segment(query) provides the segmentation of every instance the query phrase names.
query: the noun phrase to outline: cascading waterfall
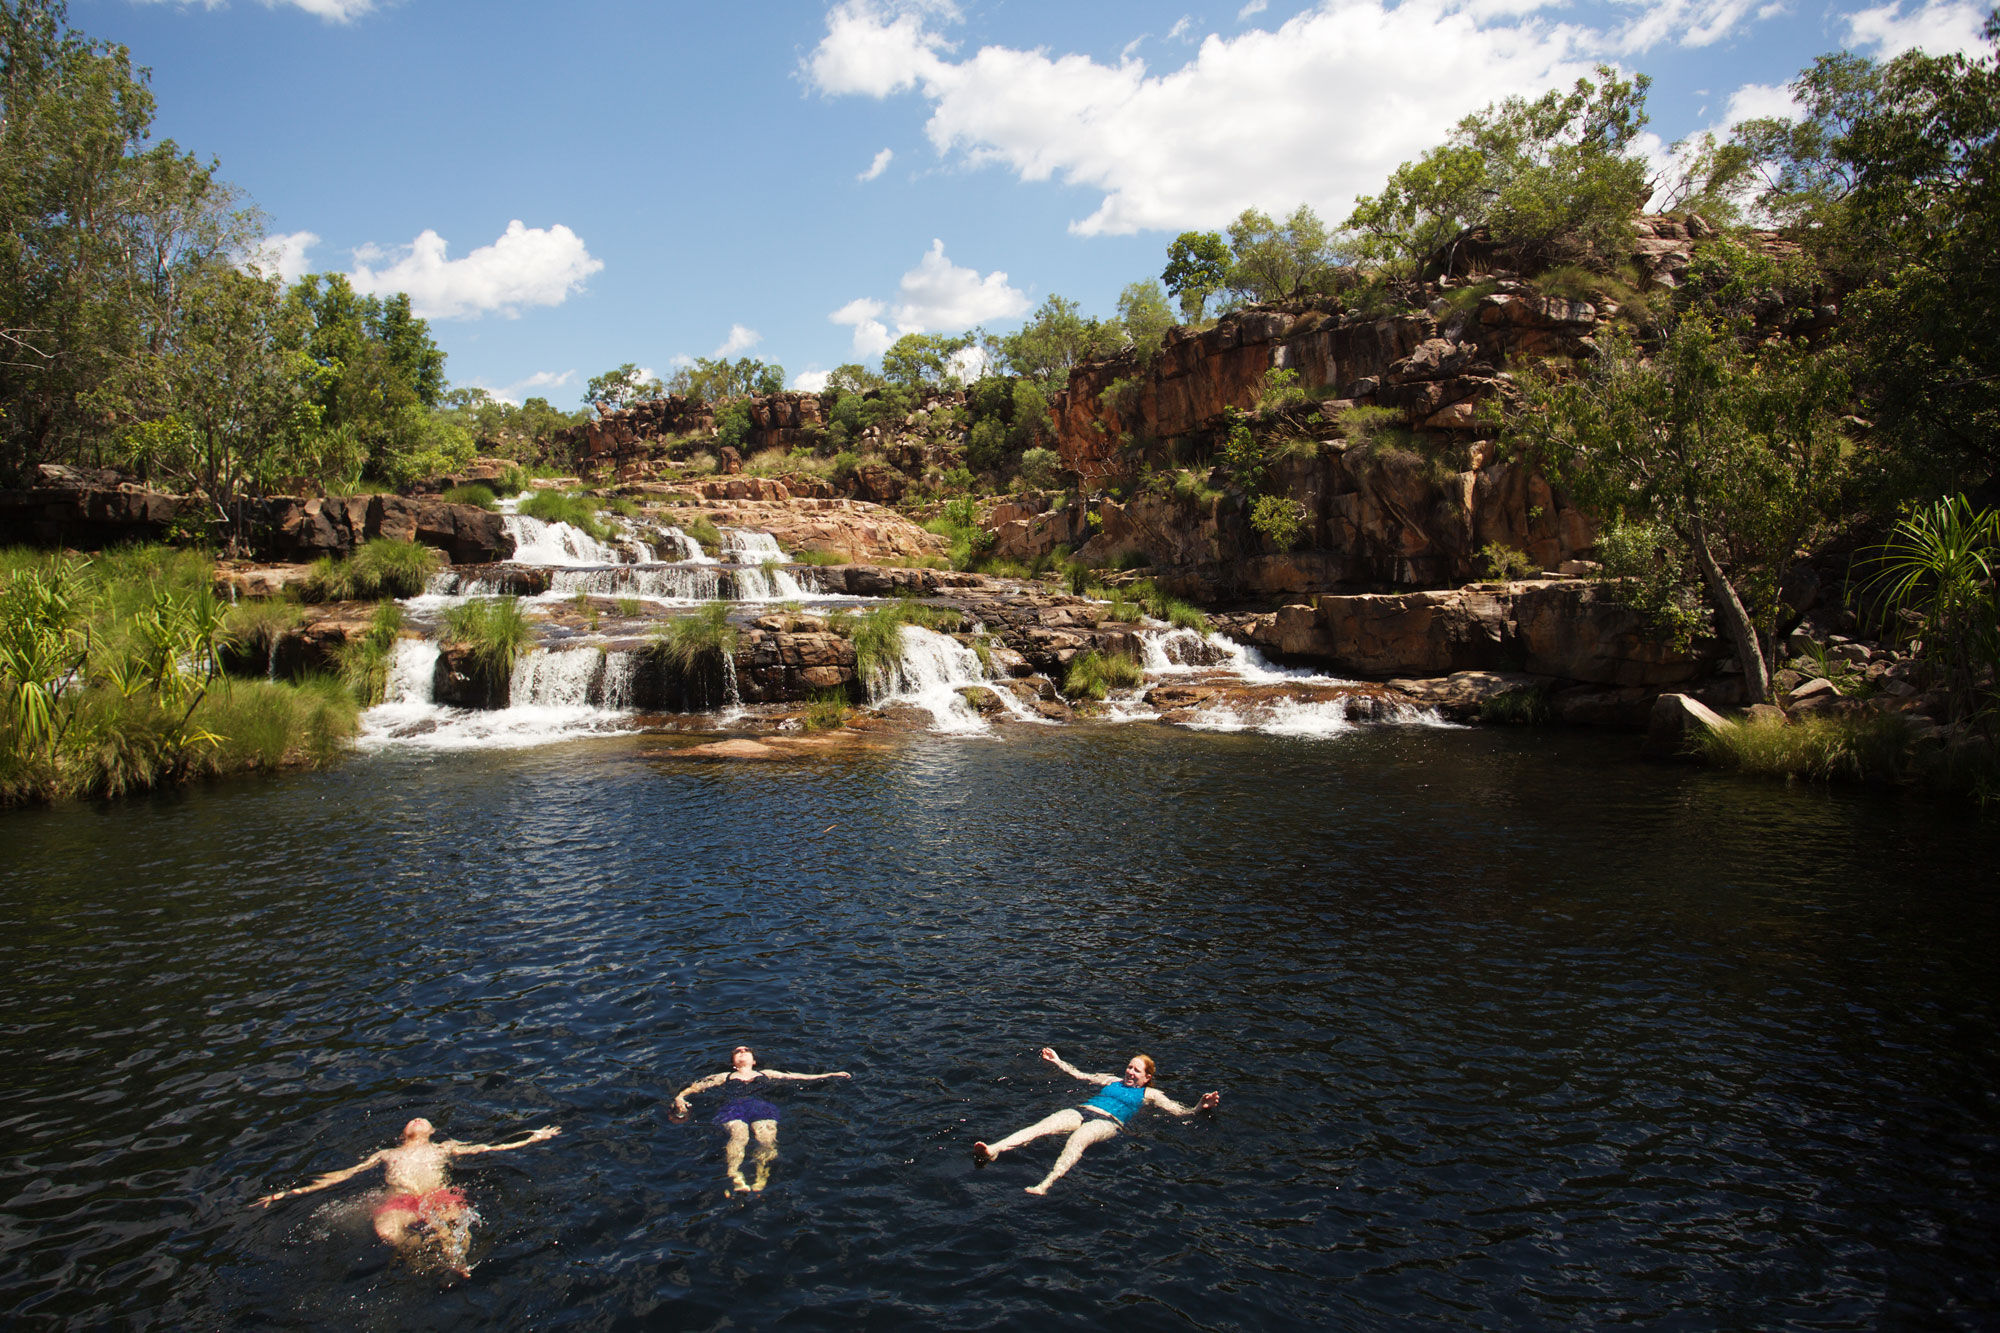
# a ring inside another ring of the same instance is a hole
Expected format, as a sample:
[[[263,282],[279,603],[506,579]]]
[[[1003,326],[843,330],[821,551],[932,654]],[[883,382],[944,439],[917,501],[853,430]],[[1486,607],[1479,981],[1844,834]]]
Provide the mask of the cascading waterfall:
[[[505,514],[502,520],[505,531],[516,540],[516,549],[512,559],[514,563],[551,566],[610,565],[630,562],[630,551],[597,540],[571,525],[515,514]]]
[[[670,601],[711,601],[724,597],[724,573],[711,563],[704,565],[622,565],[605,568],[572,568],[551,570],[551,593],[571,597],[580,592],[608,596],[633,596]]]
[[[593,646],[561,651],[538,649],[519,656],[509,681],[510,703],[505,709],[464,709],[436,704],[434,690],[441,648],[434,639],[399,639],[391,658],[384,702],[363,714],[358,747],[375,750],[389,745],[444,750],[529,747],[587,735],[614,734],[631,730],[629,709],[636,664],[631,653],[606,653]]]
[[[994,687],[977,653],[949,636],[918,626],[899,626],[901,653],[882,678],[868,682],[871,694],[877,704],[906,703],[925,709],[933,718],[931,730],[942,734],[968,735],[989,733],[990,727],[960,692],[969,687],[987,688],[1015,718],[1026,721],[1041,721],[1008,690]]]
[[[1343,678],[1273,664],[1255,648],[1213,633],[1204,635],[1190,629],[1142,630],[1141,636],[1147,676],[1188,676],[1202,671],[1229,676],[1248,685],[1288,685],[1308,687],[1334,687],[1356,683]],[[1252,730],[1271,735],[1294,737],[1331,737],[1357,728],[1348,697],[1295,698],[1252,699],[1204,707],[1183,723],[1191,729],[1228,732]],[[1371,700],[1368,714],[1373,720],[1412,725],[1447,726],[1433,709],[1411,705],[1386,709]],[[1157,712],[1113,708],[1113,716],[1123,721],[1156,718]]]

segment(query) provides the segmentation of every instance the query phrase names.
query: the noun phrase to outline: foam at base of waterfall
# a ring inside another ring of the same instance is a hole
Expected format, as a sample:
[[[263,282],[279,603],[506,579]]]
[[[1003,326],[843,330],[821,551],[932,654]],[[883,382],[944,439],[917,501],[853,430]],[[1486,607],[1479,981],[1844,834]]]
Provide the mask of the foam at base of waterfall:
[[[384,703],[363,713],[356,748],[365,751],[393,748],[448,750],[527,748],[585,736],[634,732],[629,711],[637,660],[631,653],[603,653],[592,647],[562,651],[537,650],[519,656],[510,680],[510,707],[497,710],[463,709],[433,703],[433,686],[439,649],[434,641],[404,639],[397,644]]]
[[[1205,670],[1224,671],[1249,683],[1306,682],[1321,684],[1347,684],[1348,680],[1299,668],[1282,667],[1270,662],[1255,648],[1214,633],[1203,635],[1191,629],[1142,630],[1141,641],[1145,654],[1144,669],[1148,675],[1186,675]]]
[[[698,602],[718,600],[724,596],[724,573],[713,564],[668,564],[617,565],[606,568],[572,568],[551,570],[550,593],[543,595],[550,600],[562,600],[581,593],[609,596],[629,596],[664,602]]]
[[[1268,703],[1240,708],[1224,706],[1203,709],[1178,724],[1192,730],[1223,732],[1253,731],[1270,736],[1301,738],[1328,738],[1357,730],[1362,724],[1351,717],[1347,699],[1301,700],[1278,699]],[[1412,705],[1392,707],[1387,715],[1369,719],[1377,724],[1451,727],[1433,709]]]

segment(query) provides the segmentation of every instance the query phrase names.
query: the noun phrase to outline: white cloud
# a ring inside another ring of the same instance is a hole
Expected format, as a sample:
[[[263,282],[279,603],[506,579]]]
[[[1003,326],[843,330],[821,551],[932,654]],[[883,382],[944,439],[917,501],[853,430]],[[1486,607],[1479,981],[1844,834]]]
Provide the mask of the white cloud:
[[[830,323],[853,325],[852,347],[856,356],[864,360],[879,355],[894,342],[887,327],[880,318],[885,308],[883,302],[869,298],[857,298],[828,315]]]
[[[951,373],[964,383],[971,384],[986,376],[993,362],[983,347],[975,344],[964,348],[950,357],[948,364]]]
[[[590,255],[583,240],[565,225],[531,229],[514,219],[501,237],[457,260],[447,259],[447,241],[427,228],[408,246],[391,251],[371,245],[356,250],[352,282],[358,291],[374,294],[409,292],[415,313],[426,318],[465,318],[496,311],[511,318],[524,306],[561,304],[604,264]]]
[[[1746,84],[1736,90],[1731,96],[1721,124],[1714,128],[1719,138],[1725,137],[1732,127],[1745,120],[1767,118],[1796,120],[1801,118],[1801,108],[1789,87],[1784,85]]]
[[[264,237],[245,259],[245,266],[259,270],[268,276],[274,274],[283,282],[288,285],[312,270],[306,253],[323,239],[315,233],[304,230],[288,234],[275,234]]]
[[[1958,52],[1970,54],[1985,50],[1982,32],[1986,9],[1958,0],[1929,0],[1905,16],[1902,0],[1895,0],[1885,5],[1846,14],[1850,44],[1872,49],[1877,56],[1885,59],[1917,48],[1935,56]]]
[[[762,341],[762,334],[741,324],[732,324],[728,337],[712,354],[713,358],[720,359],[736,355],[747,350]]]
[[[261,0],[265,7],[278,8],[290,5],[332,22],[346,23],[375,9],[375,0]],[[141,3],[155,3],[176,2],[184,7],[197,3],[210,10],[227,7],[226,0],[140,0]]]
[[[1192,30],[1194,21],[1191,15],[1183,15],[1172,25],[1167,34],[1167,40],[1174,41],[1185,39]],[[1125,53],[1130,54],[1132,47],[1127,47]]]
[[[856,176],[856,180],[864,182],[875,180],[882,175],[894,158],[893,150],[885,147],[876,154],[870,166]]]
[[[562,372],[535,372],[524,379],[505,386],[496,387],[475,381],[475,387],[484,388],[494,399],[518,406],[529,396],[547,396],[546,391],[568,386],[575,381],[577,372],[573,369]]]
[[[1268,0],[1248,0],[1238,12],[1237,17],[1239,22],[1245,21],[1251,17],[1264,12],[1268,7]]]
[[[1508,96],[1563,84],[1590,73],[1585,31],[1532,16],[1489,22],[1454,0],[1408,0],[1390,9],[1378,0],[1330,0],[1271,31],[1253,29],[1231,38],[1208,35],[1188,63],[1155,76],[1136,58],[1107,65],[1088,57],[990,46],[960,60],[917,11],[887,9],[874,0],[846,0],[829,12],[827,37],[806,61],[807,78],[823,93],[878,96],[915,87],[931,106],[925,133],[940,154],[1012,170],[1022,181],[1058,181],[1099,191],[1102,204],[1071,227],[1080,234],[1116,234],[1220,225],[1248,206],[1287,213],[1303,199],[1334,221],[1344,218],[1355,195],[1377,191],[1390,169],[1441,141],[1462,115]],[[1510,9],[1540,0],[1492,0]]]
[[[820,393],[826,388],[832,372],[821,370],[809,370],[795,374],[788,387],[793,390],[810,393]]]
[[[902,276],[899,286],[901,299],[892,312],[901,331],[959,331],[987,321],[1012,318],[1026,313],[1030,304],[1026,294],[1008,284],[1006,272],[997,270],[982,277],[976,270],[955,265],[945,256],[943,240],[933,239],[932,247],[916,266]]]
[[[1655,0],[1643,6],[1643,12],[1610,39],[1619,51],[1629,53],[1644,51],[1665,43],[1697,48],[1708,46],[1735,31],[1751,12],[1756,0]]]

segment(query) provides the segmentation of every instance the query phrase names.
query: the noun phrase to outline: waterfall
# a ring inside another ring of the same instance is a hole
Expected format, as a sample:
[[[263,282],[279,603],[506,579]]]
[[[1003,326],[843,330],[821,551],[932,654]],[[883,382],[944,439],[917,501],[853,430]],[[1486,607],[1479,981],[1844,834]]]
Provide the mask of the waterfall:
[[[781,549],[771,534],[743,529],[730,528],[721,530],[722,539],[721,550],[725,557],[741,564],[761,564],[772,561],[787,562],[790,557]]]
[[[510,707],[577,708],[587,705],[604,666],[604,656],[593,647],[565,651],[537,650],[522,654],[517,658],[510,681]]]
[[[1201,634],[1192,629],[1141,630],[1144,666],[1147,675],[1187,675],[1201,669],[1219,670],[1250,683],[1305,682],[1320,684],[1349,684],[1349,680],[1301,669],[1280,667],[1270,662],[1256,648],[1236,642],[1218,633]]]
[[[969,687],[988,688],[1012,716],[1025,721],[1041,721],[1010,691],[993,687],[976,652],[949,636],[914,625],[899,626],[901,653],[882,677],[868,682],[871,695],[878,704],[907,703],[924,709],[933,715],[932,731],[945,734],[968,735],[989,733],[989,725],[960,692]]]
[[[804,598],[809,593],[790,571],[779,565],[774,563],[761,565],[744,565],[734,572],[738,600],[758,602],[795,600]]]
[[[564,568],[551,571],[550,593],[571,596],[579,592],[607,596],[625,595],[675,601],[712,601],[723,597],[723,573],[711,563],[703,565],[618,565],[606,568]]]
[[[504,530],[517,541],[513,563],[555,566],[614,565],[627,562],[629,552],[596,540],[569,524],[542,520],[515,514],[503,515]]]
[[[399,638],[393,648],[384,693],[384,706],[405,705],[431,706],[434,696],[434,685],[440,650],[437,641],[426,639]]]
[[[677,558],[680,562],[698,564],[717,564],[715,559],[705,554],[699,542],[677,527],[670,526],[663,529],[660,534],[666,542],[675,548]]]

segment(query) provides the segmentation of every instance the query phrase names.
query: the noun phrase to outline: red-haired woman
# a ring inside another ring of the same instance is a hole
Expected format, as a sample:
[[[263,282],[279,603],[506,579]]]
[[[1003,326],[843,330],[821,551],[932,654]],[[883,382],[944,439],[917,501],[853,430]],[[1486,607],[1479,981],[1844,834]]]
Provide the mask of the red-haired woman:
[[[1001,1153],[1043,1136],[1067,1132],[1069,1137],[1049,1174],[1040,1183],[1025,1188],[1027,1193],[1045,1195],[1054,1182],[1068,1172],[1088,1146],[1112,1138],[1143,1105],[1153,1105],[1182,1118],[1215,1107],[1220,1100],[1218,1091],[1207,1092],[1195,1107],[1183,1106],[1151,1086],[1156,1066],[1150,1055],[1137,1054],[1129,1061],[1122,1076],[1083,1072],[1061,1059],[1053,1048],[1042,1048],[1041,1057],[1073,1077],[1100,1086],[1100,1092],[1079,1106],[1062,1110],[989,1146],[983,1142],[974,1143],[974,1154],[982,1162],[991,1162]]]

